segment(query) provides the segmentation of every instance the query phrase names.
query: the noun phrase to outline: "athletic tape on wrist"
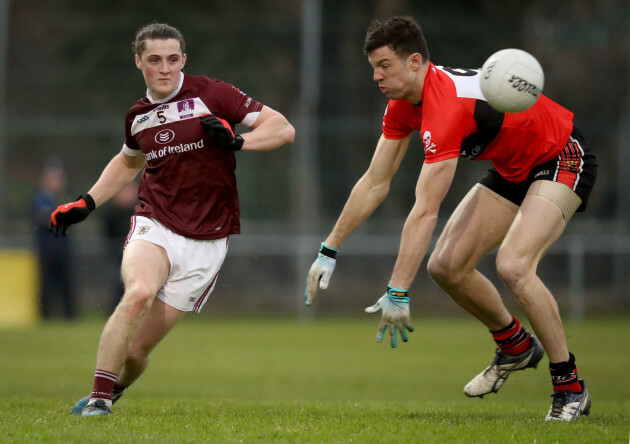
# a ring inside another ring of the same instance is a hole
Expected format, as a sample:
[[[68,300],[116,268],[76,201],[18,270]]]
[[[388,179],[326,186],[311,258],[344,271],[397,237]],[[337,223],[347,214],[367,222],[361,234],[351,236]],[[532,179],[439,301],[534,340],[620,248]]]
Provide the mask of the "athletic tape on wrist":
[[[91,212],[92,210],[93,212],[96,207],[95,202],[91,196],[90,197],[89,193],[84,194],[86,195],[79,197],[84,200],[86,204],[86,206],[90,211]]]
[[[334,259],[335,258],[338,251],[338,250],[326,246],[324,242],[321,243],[320,253],[326,256]]]

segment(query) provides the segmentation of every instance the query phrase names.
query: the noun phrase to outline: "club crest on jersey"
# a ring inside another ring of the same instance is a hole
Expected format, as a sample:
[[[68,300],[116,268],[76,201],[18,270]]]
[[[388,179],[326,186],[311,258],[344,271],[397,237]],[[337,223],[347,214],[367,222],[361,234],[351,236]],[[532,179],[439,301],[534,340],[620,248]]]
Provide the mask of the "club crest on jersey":
[[[560,169],[563,170],[574,173],[578,173],[580,169],[579,166],[580,160],[572,160],[562,159],[560,163]]]
[[[423,138],[424,152],[430,151],[431,153],[435,153],[436,151],[436,144],[431,141],[432,136],[431,132],[427,130],[428,131],[425,131],[422,138]]]
[[[194,113],[194,99],[186,99],[176,103],[179,115],[180,120],[188,118],[193,117]]]
[[[143,235],[147,233],[150,229],[150,227],[148,226],[140,226],[138,230],[138,235]]]
[[[155,138],[155,142],[161,144],[166,144],[170,142],[175,138],[175,132],[169,129],[164,129],[156,133]]]

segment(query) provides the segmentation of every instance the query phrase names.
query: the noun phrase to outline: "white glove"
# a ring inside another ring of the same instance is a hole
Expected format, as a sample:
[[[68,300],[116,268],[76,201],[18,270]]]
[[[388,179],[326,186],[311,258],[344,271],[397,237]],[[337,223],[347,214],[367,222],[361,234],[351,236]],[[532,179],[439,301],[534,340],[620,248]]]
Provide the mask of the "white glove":
[[[382,317],[376,337],[376,341],[380,344],[388,327],[390,328],[390,344],[392,348],[396,348],[397,344],[397,332],[399,332],[403,342],[408,342],[407,330],[412,333],[415,330],[410,322],[409,298],[407,295],[407,290],[402,290],[396,289],[388,285],[387,291],[373,306],[365,308],[365,312],[370,313],[375,313],[382,310]]]
[[[321,290],[326,290],[328,286],[330,278],[334,270],[336,263],[335,257],[337,250],[328,247],[322,242],[320,250],[316,259],[313,263],[308,273],[305,294],[305,303],[307,306],[312,304],[317,288],[318,283]]]

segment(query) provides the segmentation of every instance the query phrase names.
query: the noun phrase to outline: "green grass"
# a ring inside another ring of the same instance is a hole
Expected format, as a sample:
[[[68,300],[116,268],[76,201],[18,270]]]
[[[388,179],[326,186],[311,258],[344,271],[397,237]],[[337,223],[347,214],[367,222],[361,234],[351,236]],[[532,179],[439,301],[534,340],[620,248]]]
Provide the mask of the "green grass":
[[[486,366],[492,358],[494,346],[483,326],[470,319],[415,319],[416,330],[407,344],[400,344],[396,351],[374,341],[378,318],[320,320],[304,324],[288,319],[221,319],[193,317],[184,320],[154,352],[148,371],[114,408],[114,416],[83,419],[67,414],[74,401],[90,391],[97,344],[104,320],[92,320],[71,324],[54,323],[21,330],[0,330],[0,442],[190,443],[205,442],[337,442],[386,443],[398,442],[527,443],[627,443],[630,431],[630,387],[628,379],[630,318],[591,320],[565,325],[572,352],[576,354],[580,373],[587,381],[593,400],[592,415],[571,423],[547,423],[543,421],[551,400],[546,358],[538,370],[529,370],[512,375],[499,394],[475,400],[464,397],[462,389],[467,381]]]

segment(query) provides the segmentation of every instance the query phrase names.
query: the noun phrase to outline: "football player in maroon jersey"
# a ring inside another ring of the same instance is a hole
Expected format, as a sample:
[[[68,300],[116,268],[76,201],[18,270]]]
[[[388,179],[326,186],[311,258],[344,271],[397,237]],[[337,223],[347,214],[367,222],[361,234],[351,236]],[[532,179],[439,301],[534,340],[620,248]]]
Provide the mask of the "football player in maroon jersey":
[[[579,131],[573,126],[573,113],[541,95],[531,109],[515,114],[501,113],[491,108],[484,99],[479,86],[479,70],[436,66],[430,60],[426,42],[420,26],[411,17],[395,17],[383,22],[375,21],[367,32],[364,50],[373,69],[373,79],[389,100],[383,120],[383,132],[368,170],[356,184],[333,230],[322,244],[318,255],[309,272],[305,297],[307,306],[312,303],[317,288],[326,289],[335,265],[337,251],[345,240],[385,199],[392,179],[404,157],[413,131],[420,131],[425,158],[416,187],[416,200],[403,228],[398,257],[385,293],[367,312],[383,312],[376,340],[381,342],[386,329],[390,328],[391,346],[395,348],[398,332],[405,343],[408,339],[407,332],[413,330],[409,320],[409,299],[407,292],[429,247],[441,204],[451,184],[460,157],[492,161],[492,168],[470,191],[451,215],[428,261],[428,272],[441,288],[489,329],[497,345],[494,361],[466,385],[464,393],[473,398],[496,392],[512,372],[536,366],[547,352],[554,393],[547,420],[572,420],[590,410],[590,398],[583,381],[578,376],[574,357],[569,351],[556,301],[536,273],[539,261],[560,236],[574,211],[583,211],[595,180],[596,163]],[[499,276],[520,301],[537,336],[530,334],[506,308],[495,286],[475,268],[479,261],[498,246],[496,265]]]
[[[178,30],[168,25],[153,23],[142,28],[137,32],[133,45],[136,66],[141,71],[147,86],[146,96],[130,107],[125,120],[125,141],[121,151],[110,161],[92,188],[75,202],[59,206],[51,215],[51,232],[65,235],[69,226],[82,221],[95,209],[110,199],[142,171],[138,194],[139,203],[136,207],[124,251],[121,272],[126,292],[105,326],[99,345],[92,393],[76,403],[70,412],[84,416],[111,414],[111,407],[147,367],[150,352],[188,311],[200,312],[215,285],[218,273],[226,254],[229,236],[240,232],[238,199],[235,172],[235,151],[258,151],[275,149],[294,140],[294,129],[283,115],[255,100],[228,83],[202,76],[183,75],[186,58],[184,39]],[[236,123],[251,128],[249,132],[234,134]]]

